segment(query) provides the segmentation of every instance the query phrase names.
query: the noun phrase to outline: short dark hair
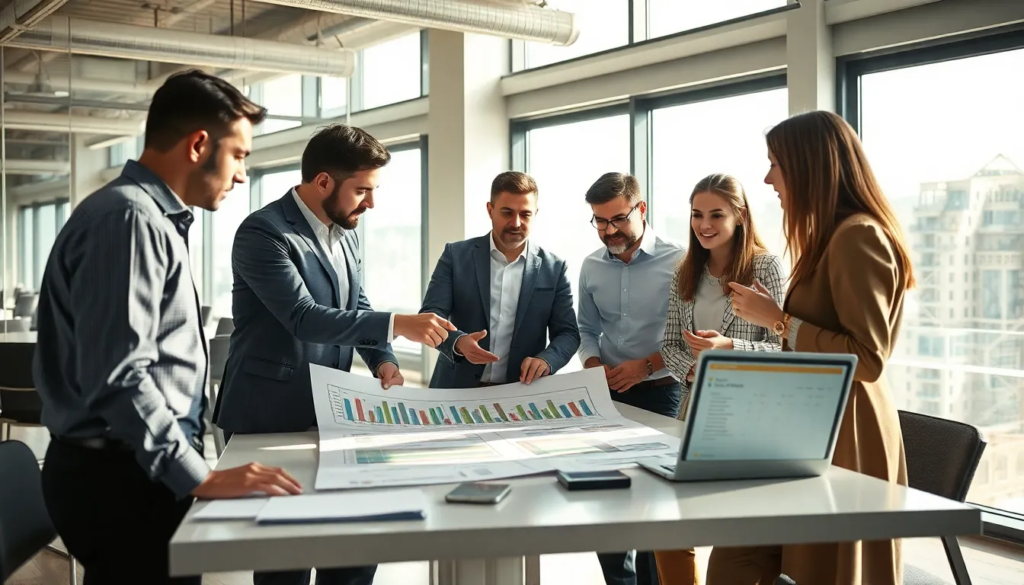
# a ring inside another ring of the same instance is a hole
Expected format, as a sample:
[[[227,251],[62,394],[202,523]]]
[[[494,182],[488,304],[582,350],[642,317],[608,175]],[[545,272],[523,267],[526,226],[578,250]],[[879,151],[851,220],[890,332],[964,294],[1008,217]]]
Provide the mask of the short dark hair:
[[[585,196],[586,202],[591,205],[607,203],[619,197],[625,197],[629,205],[637,205],[642,199],[639,183],[636,178],[628,174],[615,172],[603,174],[588,190]]]
[[[534,179],[525,173],[514,171],[505,171],[496,176],[491,185],[491,202],[493,203],[501,193],[505,192],[517,195],[539,194],[537,185]]]
[[[200,130],[206,130],[215,141],[227,134],[229,125],[245,117],[255,126],[265,119],[268,110],[247,98],[236,88],[225,80],[194,69],[171,75],[154,94],[149,109],[146,123],[144,147],[166,153],[187,136]]]
[[[380,168],[389,163],[391,155],[385,146],[370,134],[359,128],[342,124],[332,124],[317,131],[305,146],[301,161],[301,174],[303,183],[310,183],[321,173],[325,172],[332,175],[337,180],[343,180],[359,171]]]

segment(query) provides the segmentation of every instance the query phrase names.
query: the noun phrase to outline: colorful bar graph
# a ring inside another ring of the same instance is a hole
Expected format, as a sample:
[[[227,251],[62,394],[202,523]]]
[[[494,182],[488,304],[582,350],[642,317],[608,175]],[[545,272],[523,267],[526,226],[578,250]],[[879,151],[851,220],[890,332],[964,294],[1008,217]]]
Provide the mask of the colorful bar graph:
[[[569,409],[571,409],[573,414],[578,417],[581,417],[582,415],[576,405],[572,402],[570,402],[569,405]],[[563,405],[563,409],[565,408]]]
[[[452,417],[456,424],[462,424],[462,420],[457,410],[454,406],[450,406],[450,410],[452,415]]]
[[[430,424],[424,411],[420,409],[419,414],[423,425],[428,425]]]
[[[493,423],[494,421],[490,415],[485,405],[480,405],[479,408],[482,415],[484,419],[487,423]]]
[[[383,423],[385,419],[381,407],[378,406],[374,408],[374,409],[376,413],[376,421],[380,423]]]
[[[561,418],[561,415],[552,400],[548,399],[547,403],[549,411],[552,412],[555,418]]]
[[[363,410],[362,406],[362,402],[359,398],[355,399],[356,404],[357,412],[359,418],[358,421],[365,422]]]
[[[371,423],[375,423],[376,421],[375,415],[373,411],[370,411],[369,414],[369,422]]]
[[[529,405],[530,412],[533,413],[535,420],[541,420],[542,416],[539,410],[535,404],[532,401]]]
[[[436,413],[436,417],[438,421],[438,425],[444,424],[445,416],[444,411],[442,407],[437,407],[433,409]]]
[[[480,414],[478,410],[474,409],[473,413],[472,411],[473,420],[479,424],[483,424],[484,421]]]
[[[400,402],[398,406],[399,410],[401,414],[401,419],[404,424],[410,424],[408,416],[408,412],[403,402]]]
[[[562,412],[562,413],[566,418],[570,418],[573,416],[572,415],[569,410],[565,405],[561,405],[560,408]],[[575,405],[571,403],[570,404],[570,405],[573,409],[575,412]]]
[[[592,412],[585,401],[586,400],[580,399],[579,401],[581,407],[588,417],[589,416],[593,416]]]
[[[510,413],[510,416],[514,422],[520,422],[521,419],[517,417],[514,413]]]
[[[393,421],[396,424],[400,423],[401,421],[399,417],[399,413],[397,407],[391,407]]]
[[[437,415],[437,414],[436,410],[432,409],[430,411],[431,418],[433,422],[434,425],[440,425],[441,423]]]
[[[412,420],[412,424],[416,425],[420,425],[421,424],[418,418],[414,409],[409,409],[408,413],[408,417]]]
[[[347,397],[344,401],[344,405],[347,419],[350,420],[354,420],[350,401]]]
[[[493,405],[502,421],[506,422],[510,421],[504,410],[499,403],[494,403]]]
[[[546,407],[540,411],[545,419],[549,419],[553,418],[551,414]]]
[[[474,421],[466,407],[461,407],[459,410],[461,414],[462,421],[466,424],[474,424]]]
[[[516,408],[519,415],[520,419],[524,421],[529,419],[526,412],[522,406],[517,404]]]
[[[387,424],[394,424],[391,413],[391,409],[386,401],[382,401],[382,406],[384,414],[384,420],[386,420]]]

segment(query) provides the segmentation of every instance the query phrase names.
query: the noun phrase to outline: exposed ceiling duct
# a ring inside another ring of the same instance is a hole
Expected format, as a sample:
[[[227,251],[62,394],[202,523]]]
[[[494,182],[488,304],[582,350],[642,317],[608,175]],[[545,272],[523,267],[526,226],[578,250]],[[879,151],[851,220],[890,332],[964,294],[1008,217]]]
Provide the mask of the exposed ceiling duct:
[[[513,3],[481,0],[258,0],[264,3],[317,11],[391,21],[418,26],[465,32],[497,35],[505,37],[565,46],[573,44],[578,37],[579,31],[576,25],[574,14],[525,3]]]
[[[148,96],[152,94],[155,89],[143,83],[139,83],[82,78],[73,78],[70,82],[66,76],[48,76],[48,82],[50,87],[55,93],[60,91],[71,92],[100,92],[104,93],[115,92],[120,94],[141,95]],[[18,72],[5,72],[3,76],[4,83],[11,85],[22,85],[29,86],[37,82],[38,75]]]
[[[65,4],[68,0],[11,0],[0,12],[0,44],[5,44],[28,28],[31,28]]]
[[[144,120],[136,120],[94,117],[82,115],[71,115],[58,113],[35,112],[19,110],[8,110],[3,112],[3,128],[10,130],[27,130],[57,132],[72,132],[84,134],[124,135],[128,136],[139,135],[143,132]]]
[[[25,32],[10,42],[9,46],[27,49],[69,52],[79,54],[180,64],[198,67],[219,67],[283,73],[298,73],[317,76],[349,77],[355,66],[355,53],[351,51],[290,44],[249,38],[205,34],[102,22],[58,16],[51,16],[34,29]]]
[[[67,174],[70,170],[70,165],[68,161],[48,160],[16,159],[6,159],[3,163],[3,169],[6,174],[11,175],[33,175],[56,174]]]

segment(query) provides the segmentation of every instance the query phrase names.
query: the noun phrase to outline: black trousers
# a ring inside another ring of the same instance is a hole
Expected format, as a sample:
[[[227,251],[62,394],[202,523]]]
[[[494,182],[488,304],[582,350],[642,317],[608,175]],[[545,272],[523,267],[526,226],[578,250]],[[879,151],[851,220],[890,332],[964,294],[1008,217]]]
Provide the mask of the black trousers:
[[[85,568],[85,585],[132,584],[163,585],[201,585],[201,577],[169,578],[169,542],[194,498],[177,499],[168,488],[149,479],[130,450],[97,450],[54,440],[49,445],[42,473],[42,485],[49,516],[68,550]]]
[[[634,559],[631,553],[600,553],[598,557],[607,585],[655,585],[659,583],[655,557],[652,551],[636,551]],[[613,400],[665,416],[675,418],[678,414],[681,403],[681,385],[670,378],[663,381],[651,381],[638,384],[623,393],[612,391],[611,396]]]

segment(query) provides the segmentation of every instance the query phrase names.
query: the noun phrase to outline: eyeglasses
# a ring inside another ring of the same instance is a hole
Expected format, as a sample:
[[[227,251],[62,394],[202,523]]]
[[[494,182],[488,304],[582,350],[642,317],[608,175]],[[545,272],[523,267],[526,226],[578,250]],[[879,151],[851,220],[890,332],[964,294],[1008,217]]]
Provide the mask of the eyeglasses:
[[[614,226],[617,230],[621,230],[623,226],[628,225],[629,218],[639,205],[639,203],[632,207],[628,213],[624,216],[612,219],[598,218],[596,215],[592,217],[591,222],[592,226],[599,230],[606,230],[609,225]]]

